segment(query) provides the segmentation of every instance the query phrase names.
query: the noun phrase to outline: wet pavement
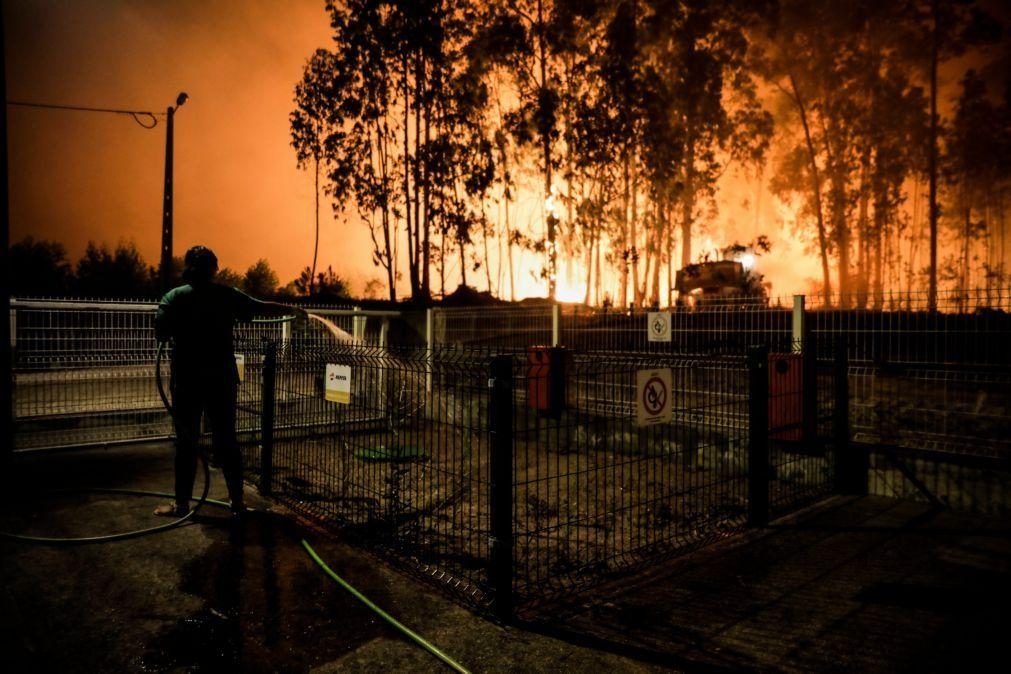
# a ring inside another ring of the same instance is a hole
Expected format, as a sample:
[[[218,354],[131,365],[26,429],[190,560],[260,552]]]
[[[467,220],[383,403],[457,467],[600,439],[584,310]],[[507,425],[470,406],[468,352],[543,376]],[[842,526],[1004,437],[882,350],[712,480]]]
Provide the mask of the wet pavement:
[[[241,530],[232,527],[224,511],[208,507],[198,514],[197,521],[166,533],[113,543],[60,548],[0,540],[0,643],[3,671],[116,672],[120,671],[269,672],[338,671],[446,671],[443,664],[401,636],[319,570],[299,544],[304,535],[336,571],[369,598],[473,671],[556,671],[566,669],[639,672],[656,670],[645,663],[518,629],[501,627],[474,615],[362,551],[302,529],[280,513],[256,512]],[[103,534],[161,523],[149,513],[164,499],[115,495],[71,493],[38,499],[38,489],[93,486],[161,490],[171,483],[171,450],[166,444],[35,455],[18,462],[13,492],[0,511],[0,528],[36,535],[63,536]],[[223,482],[215,472],[211,497],[224,498]],[[249,492],[250,506],[267,508]]]
[[[544,608],[526,624],[505,628],[480,618],[365,552],[303,529],[279,512],[254,514],[242,530],[233,528],[222,510],[207,508],[193,523],[163,534],[109,544],[55,548],[0,540],[0,666],[5,671],[117,672],[160,671],[228,672],[447,671],[442,664],[395,632],[321,572],[298,544],[305,535],[334,569],[367,596],[473,671],[1001,671],[1011,592],[1011,518],[954,513],[918,503],[881,498],[836,499],[796,519],[656,567],[653,571]],[[0,514],[0,528],[42,535],[99,534],[153,525],[151,511],[162,499],[71,492],[39,500],[39,487],[97,486],[163,490],[171,483],[171,451],[167,444],[20,456]],[[212,497],[225,493],[219,474],[214,474]]]

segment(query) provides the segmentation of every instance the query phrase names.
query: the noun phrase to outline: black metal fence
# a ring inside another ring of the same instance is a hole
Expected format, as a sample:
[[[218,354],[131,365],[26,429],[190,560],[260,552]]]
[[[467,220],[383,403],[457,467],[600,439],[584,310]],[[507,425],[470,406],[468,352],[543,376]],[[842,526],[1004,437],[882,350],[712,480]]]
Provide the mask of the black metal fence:
[[[934,307],[929,306],[926,292],[888,293],[879,297],[836,296],[826,305],[821,297],[809,296],[798,308],[796,298],[776,298],[769,302],[737,300],[710,301],[693,307],[669,307],[670,342],[650,341],[649,312],[643,309],[618,310],[568,306],[498,307],[482,321],[482,309],[440,309],[434,319],[433,342],[463,345],[478,344],[488,347],[541,343],[580,350],[691,355],[740,353],[753,344],[778,343],[805,335],[826,343],[845,340],[850,367],[850,411],[852,439],[863,444],[882,446],[945,463],[971,465],[982,463],[1006,467],[1011,457],[1011,351],[1006,346],[1011,338],[1011,289],[992,289],[940,292]]]
[[[427,351],[360,347],[304,348],[282,345],[269,348],[263,361],[262,436],[247,447],[247,468],[261,488],[299,513],[336,528],[430,578],[471,604],[494,608],[502,616],[719,539],[842,489],[837,468],[847,448],[845,420],[836,415],[835,397],[847,393],[833,373],[846,365],[817,355],[754,349],[746,356],[683,358],[657,354],[633,356],[551,349],[507,353],[457,349]]]

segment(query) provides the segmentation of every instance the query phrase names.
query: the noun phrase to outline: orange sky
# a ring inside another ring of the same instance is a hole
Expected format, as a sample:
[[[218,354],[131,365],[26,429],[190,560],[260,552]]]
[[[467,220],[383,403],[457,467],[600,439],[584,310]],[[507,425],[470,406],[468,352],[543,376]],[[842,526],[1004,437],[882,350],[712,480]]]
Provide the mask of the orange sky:
[[[328,45],[330,31],[322,0],[239,0],[226,2],[202,0],[4,0],[7,47],[8,99],[96,106],[163,110],[184,90],[191,98],[176,116],[175,254],[198,242],[216,249],[222,264],[242,271],[259,257],[267,257],[286,283],[312,258],[312,177],[296,169],[287,131],[293,88],[314,48]],[[12,108],[8,110],[11,226],[12,242],[29,235],[62,241],[75,261],[89,241],[134,240],[149,263],[158,262],[164,153],[164,124],[146,131],[128,117]],[[364,278],[381,277],[370,261],[368,235],[362,227],[335,222],[323,205],[319,267],[331,264],[360,291]]]
[[[311,51],[331,42],[323,0],[4,0],[8,99],[163,111],[184,90],[191,99],[176,115],[175,253],[199,242],[216,249],[222,265],[241,271],[261,257],[268,258],[284,285],[313,259],[312,175],[298,170],[288,138],[294,86]],[[11,229],[14,242],[28,235],[62,241],[75,261],[89,241],[134,240],[149,263],[158,263],[164,153],[164,124],[146,131],[128,117],[8,108]],[[819,275],[808,224],[798,228],[792,211],[735,169],[727,172],[719,188],[719,212],[698,223],[696,251],[749,240],[761,232],[773,240],[773,252],[758,264],[778,295],[805,291]],[[320,270],[331,264],[360,293],[366,280],[386,278],[371,262],[372,245],[364,225],[334,220],[325,200],[321,210]],[[511,220],[534,236],[543,226],[541,177],[533,175],[521,186]],[[516,296],[545,295],[546,289],[537,272],[544,262],[531,253],[517,250]],[[585,271],[562,263],[559,280],[560,297],[575,299],[585,294]],[[942,71],[942,111],[947,110],[957,82],[967,63],[950,63]],[[508,275],[500,271],[495,243],[492,250],[493,285],[502,296],[509,297]],[[453,257],[447,271],[447,291],[459,283],[459,262]],[[468,282],[486,289],[484,269],[468,275]],[[614,293],[617,276],[609,271],[605,290]],[[499,206],[487,204],[493,220]]]

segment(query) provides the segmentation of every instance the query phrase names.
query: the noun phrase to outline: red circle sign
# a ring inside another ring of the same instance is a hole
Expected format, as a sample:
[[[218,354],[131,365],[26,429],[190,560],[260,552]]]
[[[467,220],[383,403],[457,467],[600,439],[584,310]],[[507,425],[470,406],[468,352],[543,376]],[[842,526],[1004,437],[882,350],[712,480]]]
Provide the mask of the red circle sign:
[[[642,390],[642,403],[645,411],[651,415],[658,415],[666,408],[668,394],[667,387],[663,380],[656,376],[652,376],[646,383]]]

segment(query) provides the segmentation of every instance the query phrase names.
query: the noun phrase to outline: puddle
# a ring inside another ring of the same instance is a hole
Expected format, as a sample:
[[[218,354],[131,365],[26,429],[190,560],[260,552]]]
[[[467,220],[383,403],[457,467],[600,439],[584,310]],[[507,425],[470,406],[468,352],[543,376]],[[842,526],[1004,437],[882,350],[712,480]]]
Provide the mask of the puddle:
[[[389,633],[386,625],[323,574],[302,550],[295,528],[279,518],[255,515],[247,525],[244,540],[239,540],[224,523],[214,523],[209,517],[203,524],[215,541],[205,553],[182,568],[180,591],[204,599],[204,608],[160,632],[149,644],[142,664],[145,671],[160,671],[180,668],[198,673],[243,670],[268,671],[302,671],[336,659],[375,638]],[[389,604],[377,576],[360,563],[347,574],[348,580],[380,605]]]

